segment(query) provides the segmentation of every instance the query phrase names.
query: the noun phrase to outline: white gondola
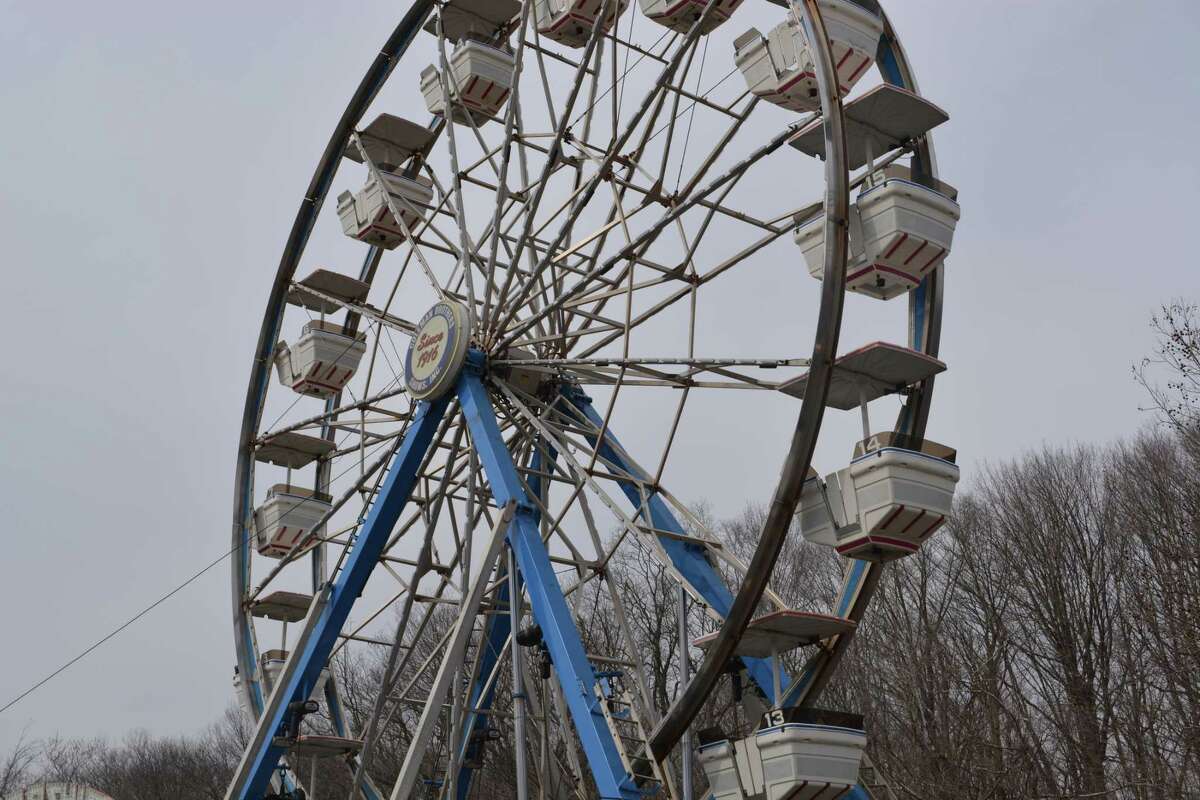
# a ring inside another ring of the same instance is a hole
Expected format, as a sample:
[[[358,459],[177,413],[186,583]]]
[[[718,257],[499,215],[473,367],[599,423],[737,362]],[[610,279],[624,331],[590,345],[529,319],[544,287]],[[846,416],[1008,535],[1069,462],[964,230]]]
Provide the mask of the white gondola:
[[[821,481],[817,472],[810,468],[803,486],[797,516],[804,538],[812,543],[836,548],[837,542],[836,532],[839,524],[832,515],[832,505],[827,498],[827,484]]]
[[[865,733],[860,729],[798,723],[790,723],[757,732],[756,737],[762,761],[767,800],[815,800],[821,797],[836,797],[856,784],[866,740]]]
[[[233,676],[233,686],[239,709],[244,717],[252,720],[255,716],[252,714],[247,696],[243,688],[243,682],[241,676],[239,667],[235,665]]]
[[[938,181],[936,189],[913,181],[909,169],[900,165],[891,165],[874,173],[864,186],[850,210],[850,251],[847,262],[846,289],[885,300],[907,292],[919,284],[924,277],[943,263],[949,253],[960,212],[953,188]],[[821,279],[824,267],[824,215],[820,214],[795,229],[794,240],[801,247],[811,276]]]
[[[830,407],[846,410],[858,408],[862,418],[863,439],[856,445],[851,465],[820,480],[811,468],[803,486],[797,513],[802,534],[810,542],[834,547],[845,556],[866,560],[885,561],[911,554],[943,524],[951,508],[954,489],[959,477],[955,450],[925,439],[919,451],[909,449],[906,439],[892,432],[870,435],[869,402],[913,386],[945,370],[945,364],[926,354],[889,343],[875,342],[836,359],[825,400]],[[808,374],[781,385],[782,392],[803,398],[808,386]]]
[[[285,484],[277,484],[269,490],[265,502],[254,511],[253,525],[256,548],[261,555],[273,558],[283,558],[294,546],[306,544],[313,536],[315,528],[332,507],[331,498],[327,495]]]
[[[408,238],[405,230],[414,231],[425,216],[433,198],[432,182],[424,176],[410,177],[380,169],[380,174],[393,203],[405,225],[400,224],[392,213],[384,190],[372,175],[361,190],[356,193],[346,191],[339,194],[337,210],[345,235],[388,250],[393,249]]]
[[[498,116],[511,94],[515,57],[509,50],[465,38],[454,48],[448,59],[450,69],[447,81],[453,108],[452,120],[461,124],[469,124],[472,120],[477,126]],[[421,74],[420,87],[428,110],[434,115],[445,116],[446,106],[440,70],[431,64]]]
[[[761,795],[763,791],[762,762],[754,737],[735,740],[723,740],[702,745],[696,757],[708,779],[710,793],[715,800],[742,800]]]
[[[884,561],[912,553],[942,526],[951,510],[954,490],[959,478],[959,468],[952,462],[929,451],[939,446],[931,444],[921,452],[888,446],[873,449],[854,459],[841,481],[847,512],[854,506],[860,529],[839,537],[837,552],[853,558]]]
[[[300,394],[322,397],[328,397],[342,390],[355,373],[366,348],[366,336],[362,333],[351,335],[345,334],[343,324],[312,320],[303,325],[301,337],[291,346],[282,341],[276,345],[275,363],[280,381]]]
[[[856,623],[843,617],[791,609],[780,609],[752,619],[747,625],[734,650],[735,656],[757,658],[771,658],[804,646],[812,645],[854,629]],[[698,638],[692,642],[694,647],[705,651],[718,638],[715,632]]]
[[[265,684],[265,690],[268,694],[272,691],[279,676],[283,670],[290,652],[279,648],[264,652],[260,659],[261,674]],[[323,668],[320,673],[309,699],[319,702],[324,696],[324,688],[329,679],[331,674],[328,668]]]
[[[754,27],[734,40],[736,65],[742,73],[751,92],[769,102],[797,112],[817,111],[820,107],[813,57],[802,25],[790,16],[765,37]],[[883,29],[882,20],[875,14],[850,0],[819,0],[819,5],[828,35],[843,97],[862,77],[873,63]]]
[[[312,595],[280,590],[273,592],[251,603],[250,610],[254,617],[293,623],[302,621],[307,615],[312,603]]]
[[[606,33],[628,6],[630,0],[534,0],[534,12],[539,35],[571,47],[584,47],[587,43],[596,20],[607,4],[611,7],[608,15],[601,23],[601,31]]]
[[[641,8],[646,17],[670,29],[686,34],[700,17],[707,4],[707,0],[639,0]],[[719,0],[700,31],[701,35],[709,33],[727,20],[741,4],[743,0]]]
[[[811,800],[840,797],[856,784],[866,742],[860,716],[799,709],[768,712],[764,726],[747,737],[707,742],[699,750],[698,759],[708,778],[711,793],[716,800],[750,800],[755,797],[770,800]]]
[[[856,455],[849,467],[828,476],[823,483],[811,475],[805,485],[800,507],[801,530],[806,540],[836,548],[841,555],[862,560],[887,561],[913,553],[943,525],[951,509],[954,491],[960,475],[953,449],[926,440],[920,452],[893,446],[894,434],[879,434],[856,447]]]
[[[443,0],[439,5],[439,13],[428,17],[423,29],[434,36],[438,36],[439,26],[447,41],[456,42],[468,38],[491,40],[504,36],[518,23],[522,5],[521,0]]]

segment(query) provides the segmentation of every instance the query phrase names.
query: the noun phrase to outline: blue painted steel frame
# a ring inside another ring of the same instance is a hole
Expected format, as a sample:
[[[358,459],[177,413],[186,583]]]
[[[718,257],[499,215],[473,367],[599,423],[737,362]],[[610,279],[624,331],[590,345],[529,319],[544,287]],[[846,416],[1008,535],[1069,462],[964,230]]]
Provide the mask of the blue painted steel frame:
[[[518,508],[507,537],[522,575],[527,583],[532,615],[542,629],[567,704],[601,796],[618,800],[634,800],[643,796],[624,767],[599,705],[595,677],[541,537],[536,506],[529,500],[499,429],[494,411],[481,380],[482,354],[472,353],[458,385],[459,398],[476,449],[498,507],[515,499]],[[282,690],[292,702],[309,697],[356,599],[362,591],[414,487],[417,472],[448,405],[449,396],[421,404],[345,562],[332,583],[327,600],[303,648],[295,654],[297,667]],[[242,800],[261,800],[286,749],[274,743],[273,738],[251,757],[250,777],[238,797]],[[496,624],[488,634],[490,660],[493,665],[509,632]],[[290,702],[282,704],[267,728],[275,733],[285,731],[291,719]],[[472,698],[490,705],[491,697],[481,698],[477,687]]]
[[[530,501],[497,424],[495,413],[481,379],[483,355],[472,352],[458,384],[458,397],[478,455],[499,507],[515,499],[518,508],[508,534],[522,578],[526,581],[533,617],[542,629],[563,693],[601,797],[634,800],[643,796],[624,767],[599,705],[598,681],[587,657],[539,530],[540,518],[536,505]],[[294,656],[301,661],[285,690],[292,700],[308,698],[354,603],[361,592],[415,485],[416,474],[450,400],[446,397],[421,404],[346,561],[331,587],[329,598],[304,649]],[[733,597],[705,555],[704,548],[672,537],[659,537],[674,565],[719,613],[727,611]],[[485,709],[491,705],[494,688],[483,694],[482,685],[498,659],[511,629],[507,615],[490,616],[480,673],[471,694],[472,708]],[[639,487],[631,482],[618,482],[638,513],[655,528],[683,535],[683,528],[660,495],[652,493],[644,507]],[[249,800],[261,799],[285,749],[271,743],[254,757],[252,776],[240,797]],[[607,432],[600,447],[600,455],[619,469],[638,475],[616,438]],[[774,702],[770,664],[767,660],[744,658],[745,667],[770,701]],[[587,397],[579,390],[566,389],[564,396],[598,428],[604,424]],[[473,771],[464,767],[458,776],[459,797],[468,792]],[[285,730],[290,717],[285,703],[272,724],[273,731]],[[464,744],[483,716],[471,713],[463,730]],[[528,483],[534,494],[540,492],[541,479],[535,476]],[[536,467],[542,463],[542,454],[536,450],[531,463]]]
[[[466,715],[461,732],[460,765],[464,759],[477,725],[487,722],[486,712],[491,708],[495,693],[495,681],[484,691],[485,684],[503,653],[511,627],[509,616],[505,614],[493,614],[488,616],[483,637],[483,649],[479,659],[479,669],[471,688],[469,698],[471,712]],[[456,797],[460,800],[466,800],[470,790],[474,770],[467,766],[460,766],[455,785]],[[496,600],[499,605],[506,605],[509,598],[508,581],[504,580],[497,591]]]
[[[449,403],[449,396],[420,405],[355,541],[345,563],[334,579],[328,598],[303,649],[291,656],[300,660],[284,690],[291,701],[302,700],[310,696],[340,632],[380,556],[385,544],[413,490],[420,465]],[[242,800],[262,800],[285,749],[268,739],[260,751],[253,755],[250,778],[238,796]],[[268,730],[279,731],[284,730],[290,719],[289,703],[281,704]]]
[[[466,716],[461,734],[462,738],[459,747],[460,757],[466,754],[475,725],[486,719],[486,711],[491,708],[494,698],[495,682],[485,694],[484,686],[504,648],[511,629],[511,620],[508,614],[494,614],[487,617],[483,638],[484,648],[479,660],[480,664],[470,692],[470,711]],[[543,449],[535,447],[529,463],[532,473],[526,482],[532,495],[539,499],[542,495],[542,479],[537,473],[541,471],[543,463]],[[471,767],[461,766],[455,782],[456,800],[467,800],[474,771]],[[509,601],[508,581],[504,581],[497,591],[497,602],[502,606]],[[536,507],[533,512],[535,523],[540,525],[541,509]],[[553,448],[547,448],[548,461],[552,463],[556,457]],[[518,586],[523,586],[522,576],[518,569]]]
[[[733,602],[733,596],[713,565],[708,562],[704,546],[687,542],[674,537],[659,536],[659,541],[675,567],[715,611],[723,616],[727,614]],[[604,430],[604,439],[597,451],[602,458],[628,474],[649,480],[627,457],[618,440],[604,428],[603,420],[596,411],[587,395],[575,387],[564,387],[562,395],[599,430]],[[639,516],[653,528],[683,536],[687,533],[658,492],[649,492],[645,505],[638,485],[630,481],[617,480],[619,485]],[[742,661],[748,673],[772,705],[775,701],[772,663],[766,659],[743,657]],[[780,684],[787,686],[791,679],[784,675]],[[588,436],[589,442],[595,447],[596,437]]]
[[[495,503],[500,506],[516,500],[517,510],[509,529],[508,540],[525,581],[533,617],[540,627],[567,705],[601,797],[628,800],[643,797],[626,770],[599,705],[596,676],[589,662],[540,533],[534,504],[530,502],[499,429],[491,402],[481,381],[482,355],[473,351],[469,357],[458,387],[459,400],[472,435],[472,442],[489,481]]]
[[[495,681],[483,692],[487,680],[503,653],[511,627],[508,615],[489,615],[483,639],[484,649],[480,657],[480,667],[472,686],[469,700],[472,711],[466,715],[461,733],[460,758],[464,760],[477,724],[486,723],[486,712],[491,708],[495,693]],[[474,770],[467,766],[460,766],[455,785],[457,798],[465,800],[469,792]],[[497,602],[502,605],[507,603],[509,596],[506,580],[496,594]]]
[[[497,662],[503,654],[511,628],[511,620],[508,614],[491,614],[487,618],[482,639],[484,648],[479,658],[479,668],[471,687],[468,708],[472,710],[466,715],[461,732],[460,757],[464,759],[477,724],[486,720],[486,712],[491,708],[495,693],[495,682],[484,692],[485,685]],[[473,768],[464,765],[460,767],[455,783],[456,797],[460,800],[466,800],[474,772]],[[507,604],[510,596],[507,581],[503,581],[497,590],[496,601],[501,607]],[[531,466],[537,470],[537,454]],[[518,585],[521,585],[521,577],[518,570]],[[539,490],[531,485],[536,494]]]

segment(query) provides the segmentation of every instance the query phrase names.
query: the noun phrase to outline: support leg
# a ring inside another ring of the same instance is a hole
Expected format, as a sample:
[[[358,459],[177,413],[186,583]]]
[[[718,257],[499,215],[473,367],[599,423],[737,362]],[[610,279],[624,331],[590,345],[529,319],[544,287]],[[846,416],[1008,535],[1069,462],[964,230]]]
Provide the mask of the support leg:
[[[589,662],[540,533],[533,506],[529,501],[509,452],[502,439],[492,406],[478,374],[469,362],[459,383],[459,398],[477,451],[497,503],[517,502],[517,510],[508,538],[528,591],[532,614],[541,629],[569,710],[601,797],[633,800],[642,796],[626,772],[599,705],[595,674]]]
[[[680,657],[680,686],[685,686],[690,679],[690,663],[689,659],[690,639],[688,632],[687,615],[688,594],[681,585],[678,592],[678,646]],[[681,800],[693,800],[692,772],[693,764],[693,753],[690,740],[690,733],[685,732],[680,741],[682,760]]]
[[[391,794],[391,800],[406,800],[410,797],[429,744],[435,733],[442,714],[442,707],[464,657],[493,568],[503,549],[503,540],[511,520],[514,505],[510,502],[504,509],[493,531],[491,540],[472,577],[471,585],[460,601],[459,614],[439,668],[427,693],[426,705],[416,727],[412,732],[412,739]]]
[[[732,606],[733,596],[715,568],[708,562],[703,546],[686,542],[676,537],[660,536],[659,541],[677,570],[718,614],[725,616]],[[622,490],[636,510],[652,528],[684,536],[686,532],[663,498],[653,491],[644,502],[640,487],[634,482],[618,481]],[[769,660],[744,657],[742,662],[752,679],[767,699],[768,705],[775,705],[779,700],[774,688],[774,670]],[[606,430],[603,440],[599,445],[599,454],[606,461],[627,473],[649,480],[629,458],[614,436]],[[566,398],[597,430],[602,429],[603,421],[587,396],[577,389],[568,388],[563,390]],[[596,438],[588,436],[589,441],[595,447]],[[785,676],[783,680],[786,685],[789,679]]]
[[[421,404],[392,462],[390,469],[341,569],[331,583],[315,597],[293,652],[284,667],[226,795],[226,800],[260,800],[266,793],[271,777],[287,747],[276,739],[296,720],[299,704],[310,697],[341,630],[380,556],[388,538],[411,494],[417,479],[417,472],[449,403],[449,396],[433,402]]]
[[[528,800],[528,788],[526,750],[526,730],[525,725],[526,701],[521,660],[520,646],[515,635],[510,638],[513,682],[514,736],[517,789],[517,800]],[[517,567],[514,553],[510,550],[508,554],[511,628],[514,632],[518,630],[521,614],[521,593],[516,580]]]

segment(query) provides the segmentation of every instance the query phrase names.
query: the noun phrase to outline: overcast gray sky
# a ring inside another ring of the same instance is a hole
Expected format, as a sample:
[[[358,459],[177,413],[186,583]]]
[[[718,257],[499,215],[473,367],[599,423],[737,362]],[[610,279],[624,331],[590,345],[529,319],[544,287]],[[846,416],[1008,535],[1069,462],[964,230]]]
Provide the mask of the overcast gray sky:
[[[236,437],[253,343],[278,254],[304,187],[336,116],[404,4],[365,0],[349,11],[316,2],[49,4],[0,0],[1,234],[9,350],[1,399],[0,506],[7,520],[0,597],[0,704],[226,550]],[[1049,442],[1102,441],[1133,432],[1148,420],[1128,368],[1153,346],[1147,320],[1157,305],[1175,297],[1200,298],[1200,276],[1188,247],[1200,192],[1194,143],[1200,138],[1200,11],[1190,2],[896,0],[887,5],[927,95],[953,116],[937,138],[941,172],[960,189],[964,211],[948,273],[942,357],[951,367],[939,384],[931,437],[959,446],[967,483],[973,468]],[[221,566],[0,718],[0,748],[28,723],[35,735],[120,735],[134,726],[175,733],[207,724],[232,698],[227,569]],[[730,514],[762,490],[754,472],[709,470],[674,493]]]

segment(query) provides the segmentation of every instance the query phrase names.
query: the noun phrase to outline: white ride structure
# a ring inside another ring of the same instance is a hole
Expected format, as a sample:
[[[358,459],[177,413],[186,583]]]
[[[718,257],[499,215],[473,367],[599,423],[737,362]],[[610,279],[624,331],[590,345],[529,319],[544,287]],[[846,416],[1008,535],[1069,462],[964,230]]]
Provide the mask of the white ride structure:
[[[816,74],[816,55],[802,24],[792,15],[777,24],[765,37],[754,27],[735,39],[735,59],[750,91],[767,101],[793,111],[818,111],[821,107]],[[851,0],[820,0],[819,4],[834,61],[840,93],[847,94],[866,73],[874,62],[883,27],[882,18]]]
[[[581,48],[586,46],[591,38],[592,30],[598,26],[601,33],[607,33],[629,5],[629,0],[533,0],[533,11],[537,29],[541,36],[568,47]]]
[[[341,325],[320,320],[311,320],[303,326],[301,336],[291,346],[281,341],[276,347],[275,360],[280,382],[301,394],[322,397],[334,395],[341,391],[353,376],[366,349],[366,337],[359,333],[347,333]]]
[[[318,492],[285,484],[277,484],[268,490],[265,501],[255,511],[254,517],[255,545],[260,555],[272,558],[281,558],[289,554],[293,548],[300,548],[309,543],[317,534],[320,524],[331,509],[331,498]]]
[[[803,722],[786,722],[762,728],[750,736],[734,741],[723,739],[701,746],[698,751],[699,760],[709,778],[709,788],[715,800],[747,800],[760,797],[770,800],[814,800],[845,795],[857,784],[866,741],[860,717],[843,725]]]
[[[805,483],[799,513],[803,535],[810,542],[836,548],[840,554],[857,559],[884,561],[910,554],[942,526],[950,512],[954,488],[959,478],[959,468],[954,464],[954,452],[926,440],[920,451],[874,444],[864,453],[858,445],[850,466],[830,475],[822,482],[814,473]]]
[[[427,797],[700,798],[702,780],[717,800],[827,800],[857,792],[869,731],[861,717],[816,706],[869,604],[883,564],[915,552],[945,525],[959,474],[954,451],[926,439],[940,336],[943,273],[959,214],[957,191],[937,178],[929,132],[949,117],[919,94],[895,32],[875,0],[793,0],[786,7],[750,0],[445,0],[415,0],[363,79],[319,164],[280,262],[253,363],[235,473],[232,582],[238,702],[257,727],[227,797],[311,799],[317,759],[347,763],[356,795],[373,800]],[[844,587],[831,609],[792,607],[769,577],[793,521],[810,546],[832,548],[845,559]],[[747,475],[775,497],[752,552],[739,555],[681,500]],[[862,431],[850,459],[823,478],[810,464],[827,408],[860,411]],[[667,708],[646,652],[661,644],[643,621],[676,613],[679,637],[666,679],[682,688]],[[850,340],[880,301],[908,302],[908,339],[870,344]],[[367,708],[348,709],[336,678],[339,659],[366,660],[383,679]],[[716,729],[693,730],[696,714],[727,679],[737,703]],[[405,119],[381,90],[388,78],[420,93],[431,120]],[[888,396],[902,398],[900,417],[884,431],[871,429],[869,403]],[[791,447],[763,456],[745,432],[771,425]],[[732,457],[704,464],[705,441],[722,438]],[[379,769],[379,748],[400,746],[402,761],[392,772]],[[416,39],[436,50],[424,68],[404,55]],[[324,266],[306,265],[308,240],[319,241]],[[362,186],[325,203],[331,186]]]
[[[950,250],[959,211],[953,188],[940,182],[933,188],[914,182],[907,167],[894,164],[872,174],[861,190],[851,210],[849,243],[851,254],[847,262],[846,289],[886,300],[906,293],[917,286],[925,275],[942,264]],[[795,230],[795,241],[802,248],[810,273],[815,278],[821,279],[824,260],[824,218],[820,215]]]
[[[420,176],[413,178],[380,169],[378,176],[372,175],[362,189],[355,193],[343,192],[338,199],[338,212],[345,234],[365,243],[388,249],[394,249],[409,238],[412,232],[424,218],[433,198],[432,183]]]
[[[500,114],[511,92],[515,58],[507,48],[473,40],[462,40],[449,55],[449,70],[444,71],[433,65],[428,66],[421,74],[420,87],[430,114],[444,117],[448,105],[455,122],[466,125],[484,123]]]
[[[693,25],[703,17],[704,21],[699,28],[700,34],[706,35],[728,20],[744,0],[719,0],[708,15],[704,13],[707,6],[707,0],[639,0],[641,10],[647,18],[670,29],[684,34],[688,33]]]

